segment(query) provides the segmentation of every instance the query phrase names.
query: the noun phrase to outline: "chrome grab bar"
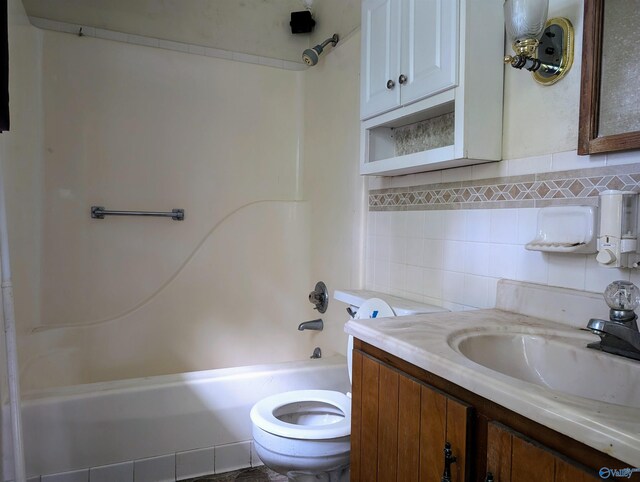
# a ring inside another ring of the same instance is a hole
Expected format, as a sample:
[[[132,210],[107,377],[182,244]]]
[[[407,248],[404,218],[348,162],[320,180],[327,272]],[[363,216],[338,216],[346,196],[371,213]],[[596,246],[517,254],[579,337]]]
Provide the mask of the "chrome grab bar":
[[[104,219],[105,216],[113,215],[118,216],[136,216],[159,217],[169,217],[174,220],[181,221],[186,217],[183,209],[174,209],[170,212],[139,211],[125,211],[107,210],[101,206],[91,206],[91,218],[96,219]]]

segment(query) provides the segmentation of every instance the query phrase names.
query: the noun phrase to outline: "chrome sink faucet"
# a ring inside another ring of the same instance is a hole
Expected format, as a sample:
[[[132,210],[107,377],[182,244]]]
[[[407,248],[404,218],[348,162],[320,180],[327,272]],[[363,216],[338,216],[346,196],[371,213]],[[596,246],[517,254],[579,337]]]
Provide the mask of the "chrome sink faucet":
[[[605,289],[604,298],[610,308],[610,320],[590,319],[587,325],[587,329],[601,337],[601,341],[589,344],[588,347],[638,360],[640,360],[640,334],[637,323],[637,316],[634,310],[640,305],[640,290],[632,283],[623,280],[613,282]]]

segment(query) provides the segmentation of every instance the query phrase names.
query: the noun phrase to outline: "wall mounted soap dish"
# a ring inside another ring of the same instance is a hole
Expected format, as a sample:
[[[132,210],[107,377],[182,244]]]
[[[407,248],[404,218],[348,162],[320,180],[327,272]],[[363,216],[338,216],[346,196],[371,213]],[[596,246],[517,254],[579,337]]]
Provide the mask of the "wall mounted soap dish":
[[[566,253],[588,254],[597,253],[596,237],[597,231],[596,221],[597,217],[597,208],[593,206],[553,206],[539,209],[537,220],[537,233],[535,239],[525,245],[526,250]]]

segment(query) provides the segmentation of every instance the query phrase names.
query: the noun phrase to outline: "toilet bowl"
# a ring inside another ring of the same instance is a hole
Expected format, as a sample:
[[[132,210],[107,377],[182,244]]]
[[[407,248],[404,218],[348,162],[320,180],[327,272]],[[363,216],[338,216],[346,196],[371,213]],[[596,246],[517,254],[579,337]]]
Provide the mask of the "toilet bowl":
[[[300,482],[308,480],[334,482],[348,482],[349,476],[351,413],[351,397],[338,391],[318,390],[301,390],[285,392],[268,397],[255,404],[250,413],[254,443],[257,454],[265,465],[275,471],[288,476],[289,480]],[[394,310],[383,300],[371,297],[362,304],[353,318],[357,319],[395,316]],[[351,382],[351,352],[354,341],[350,335],[347,353],[349,376]]]
[[[255,404],[250,412],[255,450],[264,464],[275,471],[288,476],[290,481],[303,482],[349,482],[349,472],[351,419],[351,395],[329,390],[301,390],[280,393],[263,399]],[[448,311],[440,307],[407,300],[384,294],[393,306],[377,297],[377,293],[369,291],[343,291],[334,292],[335,298],[348,304],[357,309],[354,319],[360,319]],[[353,338],[349,335],[347,350],[348,373],[350,382],[352,377],[352,360]]]

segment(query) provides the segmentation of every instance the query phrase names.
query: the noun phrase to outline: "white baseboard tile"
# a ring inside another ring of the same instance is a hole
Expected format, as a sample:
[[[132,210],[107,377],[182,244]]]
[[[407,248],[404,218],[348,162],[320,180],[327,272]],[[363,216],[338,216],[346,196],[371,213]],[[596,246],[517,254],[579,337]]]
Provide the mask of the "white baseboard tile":
[[[162,456],[137,460],[134,463],[134,482],[175,482],[176,478],[176,459],[175,454],[171,454]]]
[[[237,470],[248,467],[251,467],[251,442],[247,441],[238,443],[216,446],[215,449],[215,473],[217,474]]]
[[[215,454],[214,447],[176,453],[176,480],[181,480],[198,477],[215,473]]]
[[[121,482],[134,482],[134,462],[132,461],[127,462],[91,468],[89,472],[89,482],[112,482],[116,481]]]

